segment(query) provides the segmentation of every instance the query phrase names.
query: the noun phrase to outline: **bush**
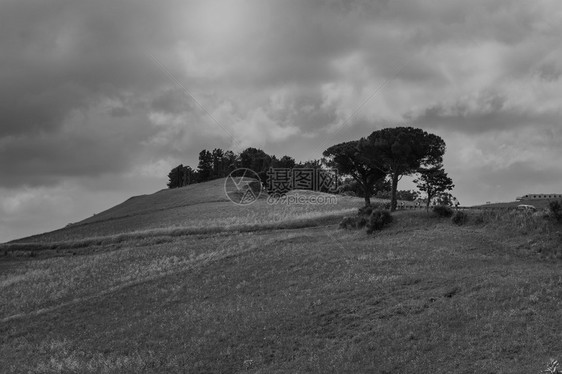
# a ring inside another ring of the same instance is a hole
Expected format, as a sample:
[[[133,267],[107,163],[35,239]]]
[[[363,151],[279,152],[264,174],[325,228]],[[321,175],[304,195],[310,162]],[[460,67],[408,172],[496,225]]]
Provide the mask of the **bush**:
[[[558,222],[562,222],[562,201],[551,201],[549,205],[549,208],[552,215]]]
[[[358,216],[370,216],[374,208],[372,205],[367,205],[358,209]]]
[[[450,207],[446,205],[438,205],[433,208],[433,212],[434,212],[440,217],[448,218],[452,216],[453,214],[453,209]]]
[[[360,216],[366,216],[368,219],[374,210],[390,210],[390,202],[385,202],[387,203],[376,203],[359,208],[357,214]]]
[[[352,217],[346,216],[348,217],[344,217],[342,221],[340,222],[339,227],[345,229],[351,229],[355,228],[356,217]]]
[[[393,218],[389,211],[377,209],[378,210],[373,210],[371,214],[367,225],[368,229],[368,233],[371,233],[376,230],[381,230],[385,226],[389,224],[393,221]]]
[[[468,220],[468,216],[465,212],[461,211],[457,211],[453,214],[452,218],[452,222],[457,225],[461,225],[465,224]]]
[[[366,226],[367,222],[366,218],[362,216],[347,216],[349,217],[344,217],[339,226],[344,229],[361,229]]]

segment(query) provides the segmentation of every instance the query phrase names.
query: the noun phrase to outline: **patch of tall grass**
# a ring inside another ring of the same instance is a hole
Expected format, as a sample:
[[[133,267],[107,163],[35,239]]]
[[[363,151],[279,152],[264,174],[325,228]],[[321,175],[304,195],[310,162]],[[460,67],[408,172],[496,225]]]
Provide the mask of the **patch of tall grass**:
[[[546,212],[539,212],[533,213],[525,211],[511,210],[482,210],[478,211],[472,211],[468,213],[468,221],[478,225],[483,225],[488,228],[505,229],[517,232],[523,234],[535,233],[546,234],[552,233],[555,228],[552,221]]]

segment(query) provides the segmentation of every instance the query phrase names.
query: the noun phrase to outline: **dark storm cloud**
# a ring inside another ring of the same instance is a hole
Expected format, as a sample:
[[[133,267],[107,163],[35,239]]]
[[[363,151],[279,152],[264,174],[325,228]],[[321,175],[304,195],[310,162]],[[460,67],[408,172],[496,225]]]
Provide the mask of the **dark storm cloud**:
[[[158,21],[163,16],[157,5],[148,6],[148,2],[118,1],[98,1],[94,2],[53,0],[49,1],[4,1],[0,6],[0,44],[2,51],[0,58],[0,75],[2,84],[0,88],[0,137],[40,131],[55,131],[64,121],[72,110],[88,108],[101,98],[117,96],[123,91],[144,90],[161,83],[162,74],[150,59],[150,53],[157,52],[159,47],[158,42],[173,43],[174,38],[166,36],[163,31],[151,27],[150,20]]]
[[[53,185],[72,177],[95,176],[99,177],[105,174],[114,174],[130,168],[143,150],[142,141],[155,133],[154,129],[137,117],[133,118],[117,127],[109,118],[105,118],[106,123],[94,123],[77,131],[67,129],[51,133],[43,133],[32,136],[16,136],[0,141],[0,175],[4,176],[1,183],[5,187]]]

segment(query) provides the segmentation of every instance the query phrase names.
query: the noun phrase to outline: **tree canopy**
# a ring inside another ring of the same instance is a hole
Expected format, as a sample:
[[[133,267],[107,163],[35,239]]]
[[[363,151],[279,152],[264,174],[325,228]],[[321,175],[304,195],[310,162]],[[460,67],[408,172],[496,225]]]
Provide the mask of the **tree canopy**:
[[[396,195],[398,182],[402,176],[416,173],[420,168],[441,163],[446,146],[444,141],[438,136],[428,133],[421,129],[409,127],[397,127],[395,128],[387,128],[375,131],[366,138],[362,138],[359,142],[358,147],[361,161],[372,168],[377,169],[389,176],[391,181],[391,211],[396,210],[397,199]]]
[[[176,188],[185,186],[195,182],[197,178],[197,174],[191,167],[180,165],[172,169],[168,175],[169,180],[168,185],[167,183],[168,188]]]
[[[328,158],[328,165],[336,168],[339,173],[351,176],[362,188],[366,205],[370,205],[370,198],[374,193],[373,189],[376,183],[385,178],[387,173],[383,170],[365,162],[360,154],[358,147],[359,141],[352,141],[333,145],[323,152],[323,155]]]

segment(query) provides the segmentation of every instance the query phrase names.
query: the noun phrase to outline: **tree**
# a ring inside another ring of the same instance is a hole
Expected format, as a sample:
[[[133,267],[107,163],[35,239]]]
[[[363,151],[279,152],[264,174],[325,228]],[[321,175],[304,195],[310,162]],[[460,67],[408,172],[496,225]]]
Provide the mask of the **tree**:
[[[196,177],[194,172],[192,168],[188,166],[183,166],[181,163],[180,165],[172,169],[168,175],[169,180],[168,185],[167,183],[168,188],[176,188],[185,186],[195,182]]]
[[[258,174],[267,170],[271,164],[271,156],[270,156],[262,150],[251,147],[241,152],[240,157],[240,168],[246,168],[252,170]]]
[[[240,159],[240,163],[239,167],[249,169],[257,173],[259,177],[261,182],[264,186],[267,185],[267,172],[269,168],[272,164],[272,157],[267,154],[263,150],[250,147],[241,152],[239,157]]]
[[[236,161],[237,157],[232,150],[228,150],[224,153],[223,158],[223,163],[225,170],[225,174],[228,174],[237,168]]]
[[[436,200],[437,205],[440,205],[453,206],[457,200],[453,195],[447,192],[442,192],[437,195]]]
[[[419,168],[419,177],[413,181],[417,184],[418,189],[427,195],[427,202],[426,209],[429,209],[430,202],[436,197],[444,193],[453,189],[454,185],[452,180],[444,170],[442,164],[438,164],[428,168]]]
[[[169,182],[167,184],[168,188],[175,188],[180,187],[181,173],[181,168],[183,168],[183,165],[180,165],[175,168],[172,169],[168,175]]]
[[[442,158],[446,148],[443,140],[437,136],[416,128],[408,127],[397,127],[395,128],[387,128],[375,131],[367,138],[359,141],[360,160],[370,167],[389,175],[391,183],[391,211],[396,210],[398,181],[405,175],[410,175],[416,172],[420,167],[442,163]]]
[[[213,171],[213,156],[211,152],[207,150],[202,150],[199,154],[199,162],[198,167],[199,181],[204,182],[212,179]]]
[[[366,205],[370,205],[370,198],[373,194],[374,187],[376,183],[382,180],[386,177],[386,172],[365,162],[359,153],[358,145],[360,141],[351,141],[342,143],[330,147],[322,153],[328,160],[328,165],[337,169],[339,173],[351,176],[360,186],[363,192]]]
[[[272,162],[272,166],[275,168],[279,168],[290,169],[294,168],[296,164],[295,159],[289,156],[285,155],[281,159],[277,160],[274,155]]]
[[[224,177],[226,176],[225,171],[225,167],[223,158],[224,154],[223,150],[219,148],[215,148],[212,152],[212,158],[213,172],[212,179]]]

